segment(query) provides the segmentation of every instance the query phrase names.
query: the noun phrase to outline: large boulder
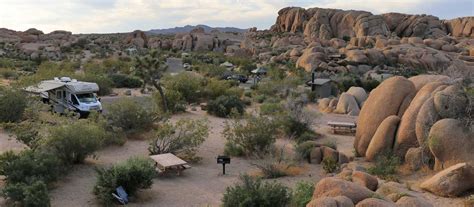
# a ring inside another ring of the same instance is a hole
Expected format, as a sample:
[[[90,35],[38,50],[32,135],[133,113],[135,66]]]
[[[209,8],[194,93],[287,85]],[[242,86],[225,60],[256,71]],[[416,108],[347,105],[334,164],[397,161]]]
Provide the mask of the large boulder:
[[[443,169],[462,162],[469,162],[474,165],[474,132],[469,129],[465,124],[458,120],[454,119],[442,119],[435,123],[431,128],[429,135],[429,148],[436,159],[435,170]]]
[[[358,170],[352,172],[352,182],[362,185],[373,191],[377,190],[378,182],[377,178],[367,173],[360,171],[356,171]]]
[[[443,75],[436,75],[422,74],[424,75],[420,75],[414,76],[409,78],[409,80],[413,82],[417,91],[424,87],[427,84],[433,82],[445,82],[450,80],[451,79],[447,76]]]
[[[406,153],[409,148],[419,146],[415,131],[416,123],[416,119],[420,110],[420,109],[427,99],[431,97],[432,92],[444,84],[440,82],[433,82],[425,85],[422,89],[418,91],[416,95],[403,115],[398,129],[394,146],[394,151],[398,156],[403,157]]]
[[[465,116],[465,112],[468,105],[468,100],[465,94],[460,87],[456,85],[453,85],[446,88],[442,91],[438,92],[434,95],[434,100],[433,98],[435,108],[441,118],[460,118]]]
[[[296,67],[299,68],[303,68],[307,71],[310,72],[315,69],[316,69],[318,65],[326,59],[326,56],[323,48],[319,47],[313,47],[305,50],[304,50],[303,54],[299,57],[296,63]]]
[[[390,201],[385,200],[376,198],[367,198],[362,201],[358,203],[357,203],[356,207],[396,207],[395,203],[394,203]]]
[[[351,50],[347,51],[346,56],[347,56],[346,60],[350,63],[355,64],[366,64],[370,61],[369,60],[367,56],[362,50],[354,49],[355,50]]]
[[[416,171],[420,169],[424,163],[427,163],[428,159],[427,161],[428,156],[423,154],[425,153],[424,152],[423,148],[419,147],[415,148],[412,148],[408,149],[405,155],[405,163],[409,168],[411,170]]]
[[[338,196],[334,197],[323,197],[315,199],[309,202],[306,206],[307,207],[353,207],[354,205],[350,199],[345,196]]]
[[[365,155],[369,144],[378,127],[388,116],[395,115],[402,116],[415,94],[416,90],[412,82],[405,78],[400,76],[395,76],[384,81],[375,89],[371,93],[365,102],[360,112],[358,122],[354,144],[354,147],[358,155]]]
[[[360,109],[355,97],[347,93],[342,93],[340,97],[335,111],[334,110],[335,113],[348,114],[352,116],[356,116],[359,115]]]
[[[465,163],[458,163],[438,173],[432,177],[422,183],[421,183],[420,187],[425,190],[429,191],[437,195],[442,196],[450,197],[457,196],[469,190],[474,188],[474,179],[472,179],[474,176],[474,170],[472,165]]]
[[[359,87],[351,86],[346,93],[352,95],[356,100],[359,106],[359,108],[361,108],[363,104],[366,100],[368,96],[366,92],[363,87]]]
[[[391,115],[382,121],[371,140],[366,152],[365,157],[366,160],[371,161],[376,160],[377,156],[385,154],[392,151],[393,144],[397,127],[400,121],[399,117],[395,115]]]
[[[427,144],[429,132],[434,123],[436,123],[440,118],[435,108],[434,104],[433,97],[429,97],[423,104],[420,109],[416,119],[415,126],[415,131],[416,135],[419,145],[425,148],[427,148]]]
[[[426,200],[419,197],[408,196],[404,196],[400,198],[396,201],[396,203],[397,207],[432,207],[434,206],[427,201]]]
[[[321,179],[316,185],[313,195],[313,199],[324,197],[346,196],[346,197],[350,198],[353,203],[357,203],[363,200],[372,196],[374,192],[362,186],[355,183],[338,178],[330,177]]]

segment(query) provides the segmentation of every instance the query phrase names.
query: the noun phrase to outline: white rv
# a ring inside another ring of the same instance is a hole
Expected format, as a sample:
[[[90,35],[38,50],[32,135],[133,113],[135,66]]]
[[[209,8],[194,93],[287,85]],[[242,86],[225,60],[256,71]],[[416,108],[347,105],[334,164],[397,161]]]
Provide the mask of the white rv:
[[[79,113],[81,117],[85,117],[92,111],[102,112],[102,106],[95,93],[99,91],[99,87],[96,83],[76,81],[78,80],[67,77],[56,78],[55,76],[54,80],[48,80],[40,82],[38,85],[27,87],[26,91],[38,94],[42,97],[44,102],[51,104],[53,112],[62,113],[69,111],[73,111]]]

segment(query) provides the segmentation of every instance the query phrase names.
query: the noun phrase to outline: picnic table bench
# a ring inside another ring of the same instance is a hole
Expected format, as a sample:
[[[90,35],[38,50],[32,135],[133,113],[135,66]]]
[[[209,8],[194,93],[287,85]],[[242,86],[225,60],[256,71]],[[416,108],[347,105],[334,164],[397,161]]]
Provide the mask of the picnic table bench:
[[[183,170],[191,168],[191,166],[185,161],[181,159],[173,154],[169,153],[164,153],[166,154],[153,155],[149,157],[154,160],[156,165],[156,169],[161,175],[170,171],[176,171],[179,176]]]
[[[327,124],[331,127],[334,134],[343,133],[355,133],[356,131],[356,127],[357,127],[356,123],[350,122],[341,122],[331,121]]]

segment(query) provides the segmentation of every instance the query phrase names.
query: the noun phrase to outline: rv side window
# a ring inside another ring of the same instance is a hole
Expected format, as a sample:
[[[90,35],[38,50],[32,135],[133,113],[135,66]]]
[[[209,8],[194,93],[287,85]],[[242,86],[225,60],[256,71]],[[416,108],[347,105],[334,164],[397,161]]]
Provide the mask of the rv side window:
[[[57,91],[56,93],[56,97],[58,100],[62,98],[62,91]]]
[[[71,94],[71,99],[73,104],[75,105],[79,105],[78,101],[76,97],[76,96]]]

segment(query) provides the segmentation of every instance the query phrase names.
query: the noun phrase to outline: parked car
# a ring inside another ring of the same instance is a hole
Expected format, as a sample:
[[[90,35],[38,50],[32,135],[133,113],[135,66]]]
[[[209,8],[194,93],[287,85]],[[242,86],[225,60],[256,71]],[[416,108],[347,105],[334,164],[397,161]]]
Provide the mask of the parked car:
[[[234,80],[238,81],[242,83],[246,83],[248,80],[247,76],[239,74],[234,74],[232,75],[227,77],[226,79],[229,80]]]

